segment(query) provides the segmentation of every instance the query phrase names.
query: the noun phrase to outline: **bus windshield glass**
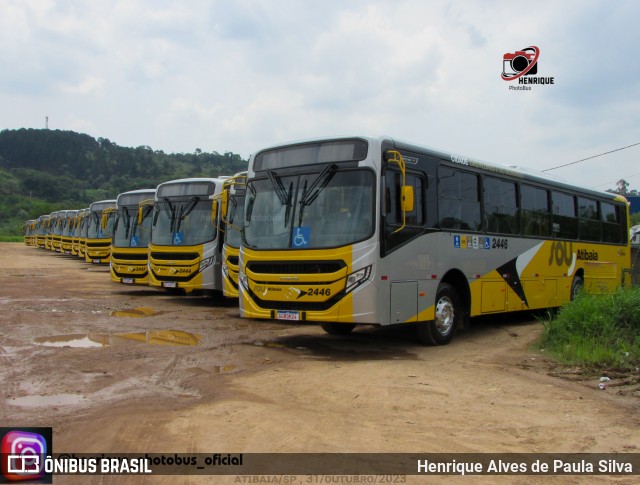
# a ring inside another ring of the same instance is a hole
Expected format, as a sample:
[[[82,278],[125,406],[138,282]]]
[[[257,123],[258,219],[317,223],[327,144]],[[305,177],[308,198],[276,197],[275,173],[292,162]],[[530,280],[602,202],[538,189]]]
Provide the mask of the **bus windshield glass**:
[[[184,245],[197,245],[212,241],[216,235],[216,226],[211,222],[212,206],[208,196],[203,195],[180,199],[164,197],[155,204],[151,242],[157,245],[177,246]]]
[[[61,236],[63,231],[64,224],[64,220],[63,218],[59,218],[55,220],[55,223],[54,228],[52,234],[57,236]]]
[[[73,218],[69,217],[67,217],[64,221],[63,223],[62,236],[67,237],[72,236],[73,234],[74,223]]]
[[[106,227],[102,228],[102,211],[97,212],[93,211],[87,215],[87,230],[86,237],[92,239],[98,238],[99,239],[107,239],[112,237],[115,218],[115,213],[111,212],[108,216],[107,220]]]
[[[373,232],[375,189],[373,172],[367,169],[340,170],[334,163],[323,167],[320,172],[280,176],[271,170],[266,178],[254,179],[249,183],[245,211],[244,244],[254,249],[305,249],[335,247],[354,243],[371,236]]]
[[[151,224],[152,220],[150,216],[152,212],[152,206],[147,206],[143,207],[143,214],[142,223],[138,225],[138,206],[133,207],[123,207],[119,209],[115,226],[113,240],[114,247],[145,247],[149,244],[151,233]]]
[[[235,248],[239,248],[241,244],[241,227],[243,223],[245,196],[239,197],[236,196],[229,199],[229,208],[228,210],[225,239],[225,243],[230,246]]]

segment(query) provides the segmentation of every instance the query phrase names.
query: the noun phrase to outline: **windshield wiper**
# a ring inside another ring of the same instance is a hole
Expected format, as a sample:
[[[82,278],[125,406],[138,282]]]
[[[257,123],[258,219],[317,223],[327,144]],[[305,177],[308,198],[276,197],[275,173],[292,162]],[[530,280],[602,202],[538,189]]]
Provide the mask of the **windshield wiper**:
[[[164,204],[162,204],[162,207],[166,213],[169,219],[170,223],[170,232],[173,233],[174,231],[176,211],[176,207],[173,205],[168,197],[163,197]],[[157,215],[153,218],[157,219]]]
[[[176,232],[179,232],[180,228],[182,222],[186,217],[195,207],[200,200],[199,196],[194,196],[182,210],[178,218],[177,223]]]
[[[165,197],[163,207],[169,218],[172,222],[175,216],[175,208],[168,197]]]
[[[338,167],[336,164],[329,165],[316,177],[308,188],[306,186],[306,180],[305,182],[305,186],[302,197],[299,202],[301,206],[310,205],[316,199],[319,194],[328,184],[337,171]]]
[[[127,209],[123,208],[120,213],[119,216],[114,225],[114,234],[117,229],[117,226],[121,218],[123,221],[125,231],[125,235],[128,239],[129,238],[131,237],[130,228],[130,218]]]
[[[300,206],[299,217],[299,226],[301,226],[303,217],[304,207],[312,204],[321,192],[329,183],[337,171],[338,167],[336,164],[330,164],[325,167],[312,182],[307,188],[307,180],[304,185],[303,193],[299,201]]]
[[[290,194],[288,194],[283,185],[281,180],[275,172],[271,171],[267,171],[268,178],[272,184],[280,202],[283,205],[290,203]]]
[[[284,223],[284,227],[287,227],[287,224],[292,204],[291,205],[291,200],[293,189],[293,182],[290,183],[288,192],[284,187],[281,180],[274,171],[267,171],[268,178],[271,182],[277,196],[281,204],[286,207],[285,214]]]

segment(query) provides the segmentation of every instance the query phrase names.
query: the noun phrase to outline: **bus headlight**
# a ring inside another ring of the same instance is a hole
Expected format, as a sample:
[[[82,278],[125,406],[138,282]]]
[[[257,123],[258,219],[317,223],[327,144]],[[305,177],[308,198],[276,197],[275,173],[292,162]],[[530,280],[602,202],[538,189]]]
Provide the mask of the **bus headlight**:
[[[213,257],[209,257],[209,258],[203,259],[200,264],[199,268],[199,272],[201,272],[205,269],[212,264]]]
[[[223,275],[227,278],[229,278],[228,266],[227,265],[226,261],[222,263],[222,271]]]
[[[352,291],[359,286],[368,280],[371,273],[372,265],[367,266],[367,267],[350,274],[347,277],[346,287],[345,292],[348,293]]]
[[[248,279],[246,275],[243,271],[240,271],[238,276],[238,280],[241,285],[247,290],[249,289],[248,283]]]

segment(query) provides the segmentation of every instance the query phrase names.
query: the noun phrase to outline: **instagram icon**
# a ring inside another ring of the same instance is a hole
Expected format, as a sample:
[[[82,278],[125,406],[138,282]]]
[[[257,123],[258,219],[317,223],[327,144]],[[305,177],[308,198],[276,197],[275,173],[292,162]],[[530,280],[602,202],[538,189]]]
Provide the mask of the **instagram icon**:
[[[29,428],[29,432],[25,429],[15,430],[17,429],[7,430],[2,437],[0,445],[0,450],[2,458],[1,463],[2,479],[0,483],[5,482],[26,481],[28,480],[42,483],[41,479],[45,477],[44,460],[47,454],[47,439],[41,434],[34,432]]]

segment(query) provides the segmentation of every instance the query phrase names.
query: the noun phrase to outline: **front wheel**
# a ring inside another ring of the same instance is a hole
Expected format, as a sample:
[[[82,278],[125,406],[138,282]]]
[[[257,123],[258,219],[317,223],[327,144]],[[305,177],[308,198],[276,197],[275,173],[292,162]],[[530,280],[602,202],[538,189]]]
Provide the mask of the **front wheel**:
[[[423,322],[418,322],[417,333],[420,341],[429,345],[446,345],[451,341],[457,330],[461,325],[464,313],[460,299],[454,287],[443,282],[438,288],[435,301],[435,317],[433,321]]]
[[[326,322],[321,324],[322,329],[327,333],[333,335],[346,335],[352,332],[356,325],[354,324],[344,324],[336,323]]]
[[[582,277],[578,275],[576,275],[573,279],[571,287],[570,298],[571,301],[574,301],[577,296],[583,290],[584,286],[584,282]]]

